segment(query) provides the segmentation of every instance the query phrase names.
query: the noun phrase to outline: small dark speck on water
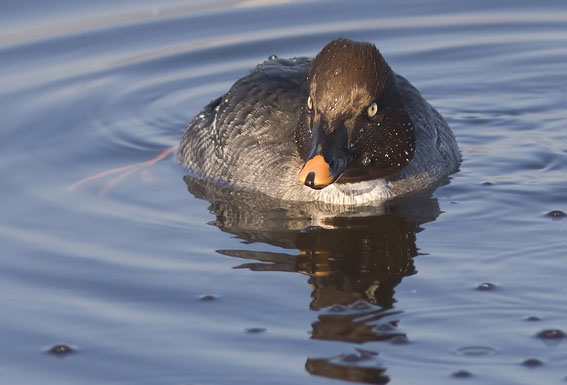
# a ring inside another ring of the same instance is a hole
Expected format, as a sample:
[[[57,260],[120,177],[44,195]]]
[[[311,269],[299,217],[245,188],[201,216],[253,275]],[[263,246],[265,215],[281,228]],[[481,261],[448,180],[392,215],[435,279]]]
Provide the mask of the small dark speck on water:
[[[48,351],[49,354],[61,357],[68,355],[74,352],[74,349],[66,345],[60,344],[61,345],[56,345],[50,348]]]
[[[541,321],[542,319],[541,317],[537,316],[530,316],[525,319],[525,320],[530,322],[534,322]]]
[[[214,295],[202,295],[199,299],[202,301],[213,301],[218,299],[218,297]]]
[[[409,339],[404,335],[398,335],[390,339],[390,343],[398,345],[402,345],[407,344],[409,343]]]
[[[391,331],[395,329],[395,325],[393,325],[390,323],[385,323],[387,324],[382,324],[377,327],[377,330],[382,331]]]
[[[533,368],[543,366],[543,362],[541,360],[533,358],[529,358],[531,359],[526,359],[526,360],[522,362],[522,365],[526,367]]]
[[[567,337],[566,333],[564,331],[557,329],[548,329],[540,331],[536,335],[536,337],[541,339],[548,340],[561,340]]]
[[[453,373],[452,372],[452,377],[457,378],[469,378],[473,377],[472,373],[469,372],[465,370],[460,370]]]
[[[378,354],[378,353],[371,351],[357,348],[356,351],[357,349],[358,354],[355,353],[347,354],[340,356],[339,358],[342,362],[349,363],[356,363],[366,361],[375,358]]]
[[[362,358],[362,357],[356,354],[347,354],[341,357],[341,361],[345,362],[346,363],[354,363],[362,361],[363,361],[367,358]]]
[[[477,290],[484,291],[491,291],[496,289],[496,285],[492,283],[488,282],[484,282],[486,283],[482,283],[477,286]]]
[[[357,348],[356,349],[362,357],[367,357],[365,358],[374,357],[378,355],[378,353],[373,351]]]
[[[245,330],[247,332],[245,333],[254,334],[260,334],[266,332],[267,329],[265,328],[249,328]]]
[[[489,181],[485,182],[481,185],[486,186],[491,186],[495,185],[491,182],[487,182]]]
[[[549,212],[545,215],[555,220],[559,220],[563,219],[567,217],[567,213],[564,212],[560,210],[553,210]]]

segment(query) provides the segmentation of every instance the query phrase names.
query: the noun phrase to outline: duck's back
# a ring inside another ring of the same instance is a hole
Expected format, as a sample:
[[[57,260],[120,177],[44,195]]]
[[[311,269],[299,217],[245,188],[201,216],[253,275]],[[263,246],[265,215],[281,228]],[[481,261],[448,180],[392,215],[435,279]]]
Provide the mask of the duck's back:
[[[178,153],[179,162],[188,167],[191,173],[198,178],[208,180],[224,186],[232,186],[263,191],[272,189],[278,190],[284,186],[274,186],[274,181],[278,176],[285,180],[284,175],[292,173],[294,182],[297,169],[302,166],[297,153],[294,134],[299,121],[299,111],[306,97],[307,91],[307,75],[311,60],[302,58],[290,60],[277,59],[269,60],[259,65],[249,74],[236,82],[226,94],[206,105],[190,123],[181,141]],[[277,175],[267,175],[265,170],[270,170]]]

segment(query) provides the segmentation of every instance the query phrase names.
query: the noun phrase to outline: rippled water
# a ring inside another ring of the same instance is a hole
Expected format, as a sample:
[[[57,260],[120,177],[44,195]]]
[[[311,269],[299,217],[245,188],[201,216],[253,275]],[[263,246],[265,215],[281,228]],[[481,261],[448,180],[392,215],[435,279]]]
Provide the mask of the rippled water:
[[[567,6],[564,1],[398,2],[295,2],[266,5],[259,1],[206,3],[96,2],[81,5],[65,0],[43,3],[4,1],[0,22],[0,306],[0,376],[2,384],[326,384],[332,378],[348,382],[407,384],[553,384],[567,381],[566,301],[567,197]],[[385,209],[319,221],[312,220],[305,208],[216,190],[187,179],[171,155],[153,165],[123,175],[113,174],[67,189],[82,177],[150,159],[177,142],[189,120],[210,100],[222,94],[237,79],[271,54],[285,57],[314,55],[326,42],[338,36],[375,42],[394,70],[408,78],[447,119],[455,133],[465,160],[449,184],[429,193],[391,203]]]

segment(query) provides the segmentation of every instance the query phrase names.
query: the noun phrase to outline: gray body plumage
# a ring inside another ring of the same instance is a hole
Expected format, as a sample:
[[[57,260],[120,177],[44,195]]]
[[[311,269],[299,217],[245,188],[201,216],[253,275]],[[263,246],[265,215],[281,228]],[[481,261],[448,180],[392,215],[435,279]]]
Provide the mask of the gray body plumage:
[[[354,183],[334,183],[320,190],[310,188],[300,183],[297,176],[304,163],[298,152],[294,136],[300,120],[300,110],[304,106],[308,93],[307,77],[311,64],[311,59],[300,58],[290,60],[274,59],[260,64],[249,74],[236,82],[226,94],[205,106],[189,124],[181,140],[177,156],[180,163],[187,167],[191,176],[231,189],[259,192],[278,199],[297,201],[319,201],[332,204],[355,205],[381,201],[436,185],[458,168],[460,157],[457,144],[450,129],[444,119],[423,98],[419,92],[403,77],[396,75],[397,86],[402,96],[402,101],[415,129],[415,152],[409,164],[392,176],[373,180]]]

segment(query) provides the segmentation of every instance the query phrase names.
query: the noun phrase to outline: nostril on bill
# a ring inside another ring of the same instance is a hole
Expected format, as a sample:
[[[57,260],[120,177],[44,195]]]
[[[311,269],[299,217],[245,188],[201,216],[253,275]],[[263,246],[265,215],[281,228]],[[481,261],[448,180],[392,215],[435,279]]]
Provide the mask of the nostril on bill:
[[[315,188],[315,171],[310,171],[312,172],[309,172],[305,179],[305,185],[312,188]]]

